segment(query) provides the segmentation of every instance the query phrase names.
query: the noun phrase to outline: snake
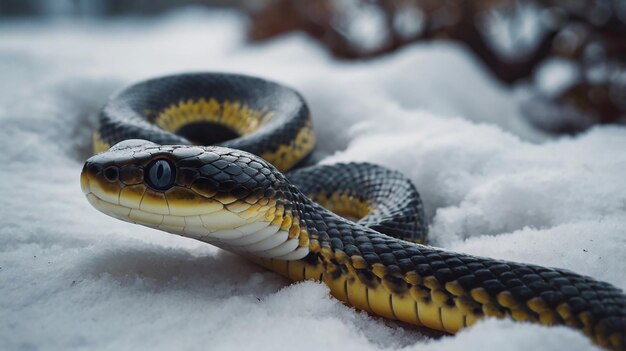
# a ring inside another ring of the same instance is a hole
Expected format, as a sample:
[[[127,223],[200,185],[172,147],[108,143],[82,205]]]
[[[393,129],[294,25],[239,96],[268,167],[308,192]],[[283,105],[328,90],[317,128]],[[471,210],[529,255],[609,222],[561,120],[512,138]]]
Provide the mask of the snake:
[[[411,180],[398,171],[364,162],[321,164],[316,159],[316,140],[310,111],[303,97],[294,89],[264,79],[231,73],[195,72],[154,78],[131,85],[113,94],[101,109],[98,128],[93,134],[94,155],[85,162],[80,179],[82,190],[92,207],[112,217],[207,243],[242,256],[293,281],[313,280],[326,284],[333,296],[348,305],[373,315],[451,334],[487,318],[509,319],[548,326],[563,325],[584,333],[596,344],[607,349],[626,350],[626,295],[613,285],[563,269],[501,260],[448,251],[427,244],[428,227],[419,193]]]

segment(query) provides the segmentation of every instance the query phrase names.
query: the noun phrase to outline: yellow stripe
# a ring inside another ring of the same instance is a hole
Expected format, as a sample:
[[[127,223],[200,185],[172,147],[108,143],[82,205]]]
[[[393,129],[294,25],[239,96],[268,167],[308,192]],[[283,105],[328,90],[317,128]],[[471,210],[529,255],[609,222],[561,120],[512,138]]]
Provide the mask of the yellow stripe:
[[[286,145],[280,145],[277,150],[265,152],[259,156],[261,157],[276,167],[279,171],[284,172],[290,169],[312,151],[315,146],[316,140],[312,125],[309,119],[303,128],[299,131],[294,140],[290,143]]]
[[[234,131],[240,135],[246,135],[252,133],[271,118],[273,113],[264,108],[258,110],[250,108],[247,104],[236,101],[226,101],[220,102],[213,98],[207,99],[201,98],[197,100],[182,100],[177,103],[171,105],[160,112],[158,114],[154,121],[155,124],[164,130],[175,133],[182,127],[191,123],[200,122],[212,122],[226,127]]]
[[[372,209],[366,200],[362,200],[352,194],[337,192],[330,194],[324,192],[312,195],[312,200],[313,200],[325,208],[345,218],[353,220],[358,220],[363,218],[372,212]]]

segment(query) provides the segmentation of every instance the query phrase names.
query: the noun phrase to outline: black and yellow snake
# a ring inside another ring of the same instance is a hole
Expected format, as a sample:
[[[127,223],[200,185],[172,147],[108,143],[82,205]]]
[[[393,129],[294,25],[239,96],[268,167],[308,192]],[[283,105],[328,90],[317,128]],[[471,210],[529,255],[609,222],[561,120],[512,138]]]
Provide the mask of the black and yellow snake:
[[[99,129],[93,136],[96,155],[87,160],[81,174],[81,186],[90,203],[102,212],[120,219],[203,241],[242,255],[293,280],[311,279],[324,282],[336,298],[359,309],[384,317],[452,333],[485,317],[508,318],[547,325],[565,325],[582,331],[597,344],[615,350],[626,350],[626,296],[612,285],[565,270],[471,256],[422,245],[427,236],[421,200],[412,183],[399,173],[366,163],[313,166],[282,173],[307,163],[316,144],[307,105],[297,92],[278,84],[246,76],[210,73],[197,73],[164,77],[137,83],[112,96],[101,112]]]

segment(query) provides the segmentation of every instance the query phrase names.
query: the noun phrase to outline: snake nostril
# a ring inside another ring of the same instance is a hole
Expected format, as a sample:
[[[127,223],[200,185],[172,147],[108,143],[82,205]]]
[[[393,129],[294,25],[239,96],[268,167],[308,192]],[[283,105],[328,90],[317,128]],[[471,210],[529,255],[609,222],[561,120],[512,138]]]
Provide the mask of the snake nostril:
[[[101,172],[102,168],[102,166],[96,163],[90,163],[88,162],[85,167],[87,170],[93,174],[97,174]]]
[[[110,166],[104,170],[104,176],[108,181],[112,182],[117,181],[119,174],[118,168],[114,166]]]

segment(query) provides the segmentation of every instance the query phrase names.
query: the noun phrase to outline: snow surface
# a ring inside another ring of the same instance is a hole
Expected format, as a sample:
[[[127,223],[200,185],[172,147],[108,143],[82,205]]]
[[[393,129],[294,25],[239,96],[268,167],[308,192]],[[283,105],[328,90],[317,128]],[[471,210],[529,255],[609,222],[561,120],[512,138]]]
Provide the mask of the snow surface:
[[[611,126],[599,127],[576,137],[549,138],[526,125],[514,93],[487,77],[485,69],[458,46],[444,43],[417,44],[381,59],[358,63],[338,63],[305,36],[291,35],[264,44],[248,45],[244,38],[244,19],[232,13],[189,10],[150,20],[132,18],[105,22],[0,22],[0,298],[0,350],[132,349],[231,350],[240,349],[271,350],[550,350],[554,349],[585,350],[594,348],[584,336],[572,330],[490,320],[454,336],[438,338],[405,325],[368,316],[331,299],[324,285],[309,282],[293,284],[238,257],[202,243],[126,223],[104,216],[89,205],[79,189],[79,172],[89,152],[89,141],[99,107],[110,93],[126,84],[145,78],[184,71],[228,71],[252,74],[280,81],[301,91],[310,104],[322,151],[331,155],[325,162],[367,159],[407,173],[421,191],[431,225],[431,241],[435,245],[467,253],[567,268],[626,288],[623,260],[626,256],[626,128]]]

